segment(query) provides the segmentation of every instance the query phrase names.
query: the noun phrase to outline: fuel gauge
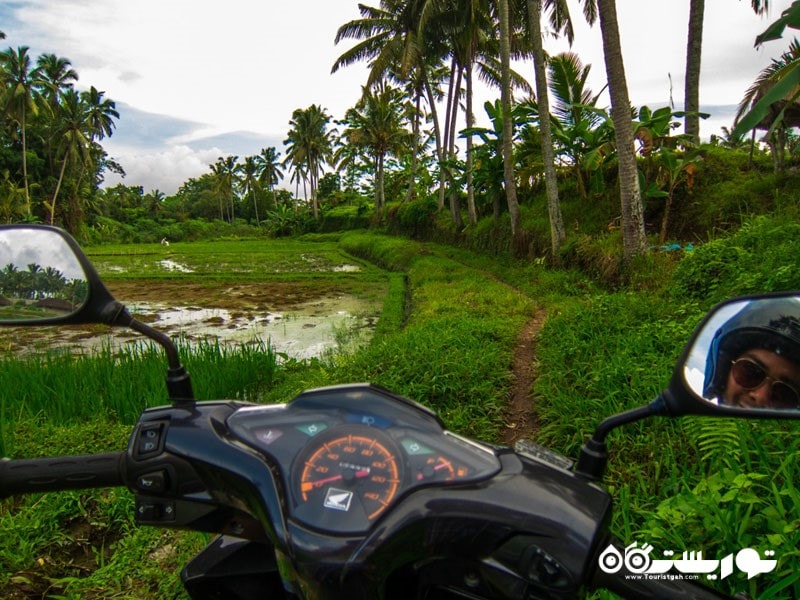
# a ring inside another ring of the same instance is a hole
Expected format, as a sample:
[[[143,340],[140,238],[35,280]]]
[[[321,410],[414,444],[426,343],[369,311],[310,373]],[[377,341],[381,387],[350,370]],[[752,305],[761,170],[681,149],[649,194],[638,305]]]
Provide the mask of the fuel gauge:
[[[405,438],[401,444],[410,457],[411,474],[413,482],[426,483],[440,481],[449,481],[468,476],[468,468],[455,465],[452,460],[438,453],[428,446],[413,438]]]

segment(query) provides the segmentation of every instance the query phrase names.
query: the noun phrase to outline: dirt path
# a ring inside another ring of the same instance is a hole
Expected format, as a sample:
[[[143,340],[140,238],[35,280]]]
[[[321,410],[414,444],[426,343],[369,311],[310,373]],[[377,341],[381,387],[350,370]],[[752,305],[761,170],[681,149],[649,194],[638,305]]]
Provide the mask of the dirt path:
[[[533,404],[532,387],[537,375],[536,367],[537,363],[536,354],[536,339],[545,319],[545,311],[539,307],[533,316],[522,329],[518,337],[515,352],[512,371],[512,386],[505,416],[506,427],[502,437],[502,444],[513,445],[517,440],[525,438],[534,440],[538,425]]]

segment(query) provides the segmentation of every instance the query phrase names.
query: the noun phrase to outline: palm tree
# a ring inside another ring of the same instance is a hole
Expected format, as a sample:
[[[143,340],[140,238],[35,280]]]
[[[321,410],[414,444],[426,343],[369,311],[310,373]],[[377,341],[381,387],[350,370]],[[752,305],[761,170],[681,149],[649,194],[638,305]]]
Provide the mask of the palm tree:
[[[253,202],[256,225],[260,227],[260,222],[258,212],[258,207],[255,192],[259,186],[258,175],[259,169],[257,156],[247,156],[242,167],[242,175],[241,184],[245,195],[249,195]]]
[[[539,121],[546,190],[551,233],[551,249],[554,262],[558,257],[558,250],[566,238],[558,194],[558,188],[556,175],[553,137],[551,129],[549,100],[545,60],[541,30],[542,0],[527,0],[527,6],[535,75],[536,95],[539,114],[543,116]],[[552,24],[566,30],[569,42],[574,41],[568,10],[565,3],[548,0]]]
[[[430,50],[436,41],[424,38],[420,26],[421,14],[428,0],[382,0],[379,8],[359,4],[361,18],[348,22],[339,28],[335,40],[337,44],[345,39],[362,40],[340,56],[333,65],[332,73],[345,66],[364,61],[369,62],[370,70],[366,84],[369,89],[387,79],[409,85],[410,96],[416,109],[412,127],[414,135],[411,172],[407,198],[411,198],[414,191],[420,145],[420,122],[423,118],[421,99],[426,96],[433,124],[437,155],[442,163],[442,146],[441,131],[436,103],[437,87],[433,82],[437,79],[435,72],[438,60],[429,58],[441,54]]]
[[[376,94],[365,87],[361,98],[354,108],[348,109],[343,122],[349,127],[343,132],[343,136],[351,144],[368,152],[373,162],[375,175],[375,209],[381,209],[385,206],[384,179],[385,156],[390,153],[398,154],[409,145],[410,135],[406,128],[403,112],[402,93],[397,89],[385,85]]]
[[[503,153],[504,177],[506,196],[511,222],[511,229],[515,252],[520,252],[522,238],[520,210],[516,192],[516,185],[514,171],[514,160],[512,143],[513,127],[511,113],[510,58],[510,23],[509,0],[497,0],[501,51],[501,110],[503,122]]]
[[[699,93],[705,0],[691,0],[688,28],[684,98],[684,132],[691,137],[696,144],[700,142],[699,131]],[[751,7],[757,15],[765,14],[769,9],[769,0],[751,0]]]
[[[285,163],[291,164],[298,173],[304,173],[309,185],[313,213],[315,218],[319,217],[319,208],[316,196],[316,191],[323,167],[332,157],[333,147],[333,132],[327,128],[331,119],[326,110],[317,105],[312,105],[305,109],[296,109],[293,113],[290,123],[291,127],[284,142],[287,147],[287,157]]]
[[[611,103],[611,114],[614,127],[618,161],[623,245],[623,258],[626,263],[646,251],[646,239],[644,227],[643,207],[639,185],[632,126],[631,106],[628,93],[627,83],[622,55],[615,0],[582,0],[585,16],[590,24],[599,16],[605,64]]]
[[[0,62],[3,67],[0,71],[0,82],[1,90],[0,105],[4,114],[9,115],[20,127],[23,174],[27,214],[31,215],[31,206],[27,167],[27,142],[26,133],[28,117],[34,115],[38,112],[35,89],[40,70],[32,68],[27,45],[14,50],[10,48],[0,54]]]
[[[153,217],[157,217],[162,210],[164,201],[166,197],[165,193],[156,188],[143,196],[142,200],[147,209],[148,214]]]
[[[43,105],[47,110],[49,118],[43,125],[45,149],[51,171],[55,171],[52,147],[54,140],[57,116],[59,111],[59,104],[64,91],[73,87],[73,82],[78,80],[78,73],[72,68],[69,60],[58,57],[54,54],[45,54],[38,57],[37,64],[40,74],[38,84],[43,100]]]
[[[613,142],[613,129],[603,111],[595,108],[599,99],[599,94],[595,94],[586,86],[592,65],[584,66],[576,53],[564,52],[551,57],[548,62],[549,87],[553,100],[553,111],[552,129],[558,154],[573,166],[574,177],[581,199],[587,199],[586,162],[590,157],[597,155],[599,150],[608,148],[608,144]],[[594,163],[593,168],[600,165]]]
[[[42,90],[42,94],[54,115],[63,91],[73,87],[73,82],[78,81],[78,75],[76,71],[71,68],[71,62],[67,59],[58,57],[54,54],[43,54],[37,58],[37,64],[40,76],[40,80],[38,83]]]
[[[99,91],[92,85],[89,90],[81,93],[81,99],[85,103],[87,111],[87,123],[91,142],[97,140],[101,140],[112,135],[115,125],[114,119],[119,119],[119,113],[117,112],[115,102],[108,99],[104,99],[105,92]]]
[[[273,206],[275,204],[274,195],[274,188],[284,176],[280,168],[279,159],[280,153],[273,147],[263,148],[257,157],[258,169],[258,179],[260,185],[271,193]]]
[[[214,180],[214,191],[219,200],[220,214],[220,220],[224,220],[224,216],[223,205],[227,213],[229,222],[233,222],[235,215],[235,202],[234,189],[236,185],[238,173],[240,173],[242,168],[238,163],[238,156],[229,156],[225,157],[218,157],[217,162],[210,166]]]
[[[62,100],[59,111],[59,125],[57,129],[57,142],[62,155],[62,163],[56,187],[50,203],[44,203],[50,214],[50,224],[53,225],[56,209],[56,203],[68,164],[74,162],[81,164],[89,163],[91,139],[87,131],[88,116],[86,104],[82,101],[81,96],[73,89],[67,89],[63,94]]]

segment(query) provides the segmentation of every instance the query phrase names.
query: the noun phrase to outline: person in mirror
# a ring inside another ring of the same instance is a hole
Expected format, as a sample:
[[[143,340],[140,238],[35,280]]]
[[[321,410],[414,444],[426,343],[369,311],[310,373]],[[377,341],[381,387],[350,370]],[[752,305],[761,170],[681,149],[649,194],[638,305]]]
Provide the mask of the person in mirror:
[[[706,363],[704,394],[705,398],[717,398],[720,404],[745,408],[778,409],[800,409],[800,302],[790,298],[753,301],[719,328],[713,337]]]

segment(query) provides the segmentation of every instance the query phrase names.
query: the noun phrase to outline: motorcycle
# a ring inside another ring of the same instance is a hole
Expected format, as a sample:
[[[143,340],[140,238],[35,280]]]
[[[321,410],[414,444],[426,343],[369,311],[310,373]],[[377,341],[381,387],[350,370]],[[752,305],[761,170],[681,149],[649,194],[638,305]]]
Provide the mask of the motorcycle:
[[[664,571],[678,562],[651,560],[643,549],[623,548],[608,532],[613,499],[601,484],[608,457],[605,438],[612,429],[646,418],[697,415],[782,419],[799,417],[796,388],[786,371],[756,373],[755,358],[734,368],[727,357],[764,332],[749,314],[800,307],[800,299],[786,293],[734,299],[713,309],[695,331],[675,369],[667,389],[647,405],[602,421],[575,462],[527,439],[510,448],[489,444],[448,431],[438,416],[426,406],[375,385],[362,383],[307,390],[286,404],[264,405],[228,400],[196,401],[189,377],[170,338],[135,318],[112,296],[74,239],[53,226],[0,226],[0,263],[24,266],[32,262],[59,270],[66,284],[57,294],[24,282],[3,286],[0,324],[13,326],[94,323],[130,327],[163,347],[167,358],[166,384],[170,405],[143,410],[125,450],[103,454],[0,461],[0,497],[72,489],[124,486],[135,496],[135,520],[141,525],[211,532],[218,536],[182,570],[181,577],[190,598],[277,598],[494,599],[575,598],[602,587],[628,598],[725,598],[693,578],[643,576]],[[766,391],[767,403],[737,403],[727,398],[720,382],[750,368],[740,387],[755,393]],[[796,335],[799,319],[781,312],[784,330]],[[696,572],[703,572],[701,557],[691,557]]]

